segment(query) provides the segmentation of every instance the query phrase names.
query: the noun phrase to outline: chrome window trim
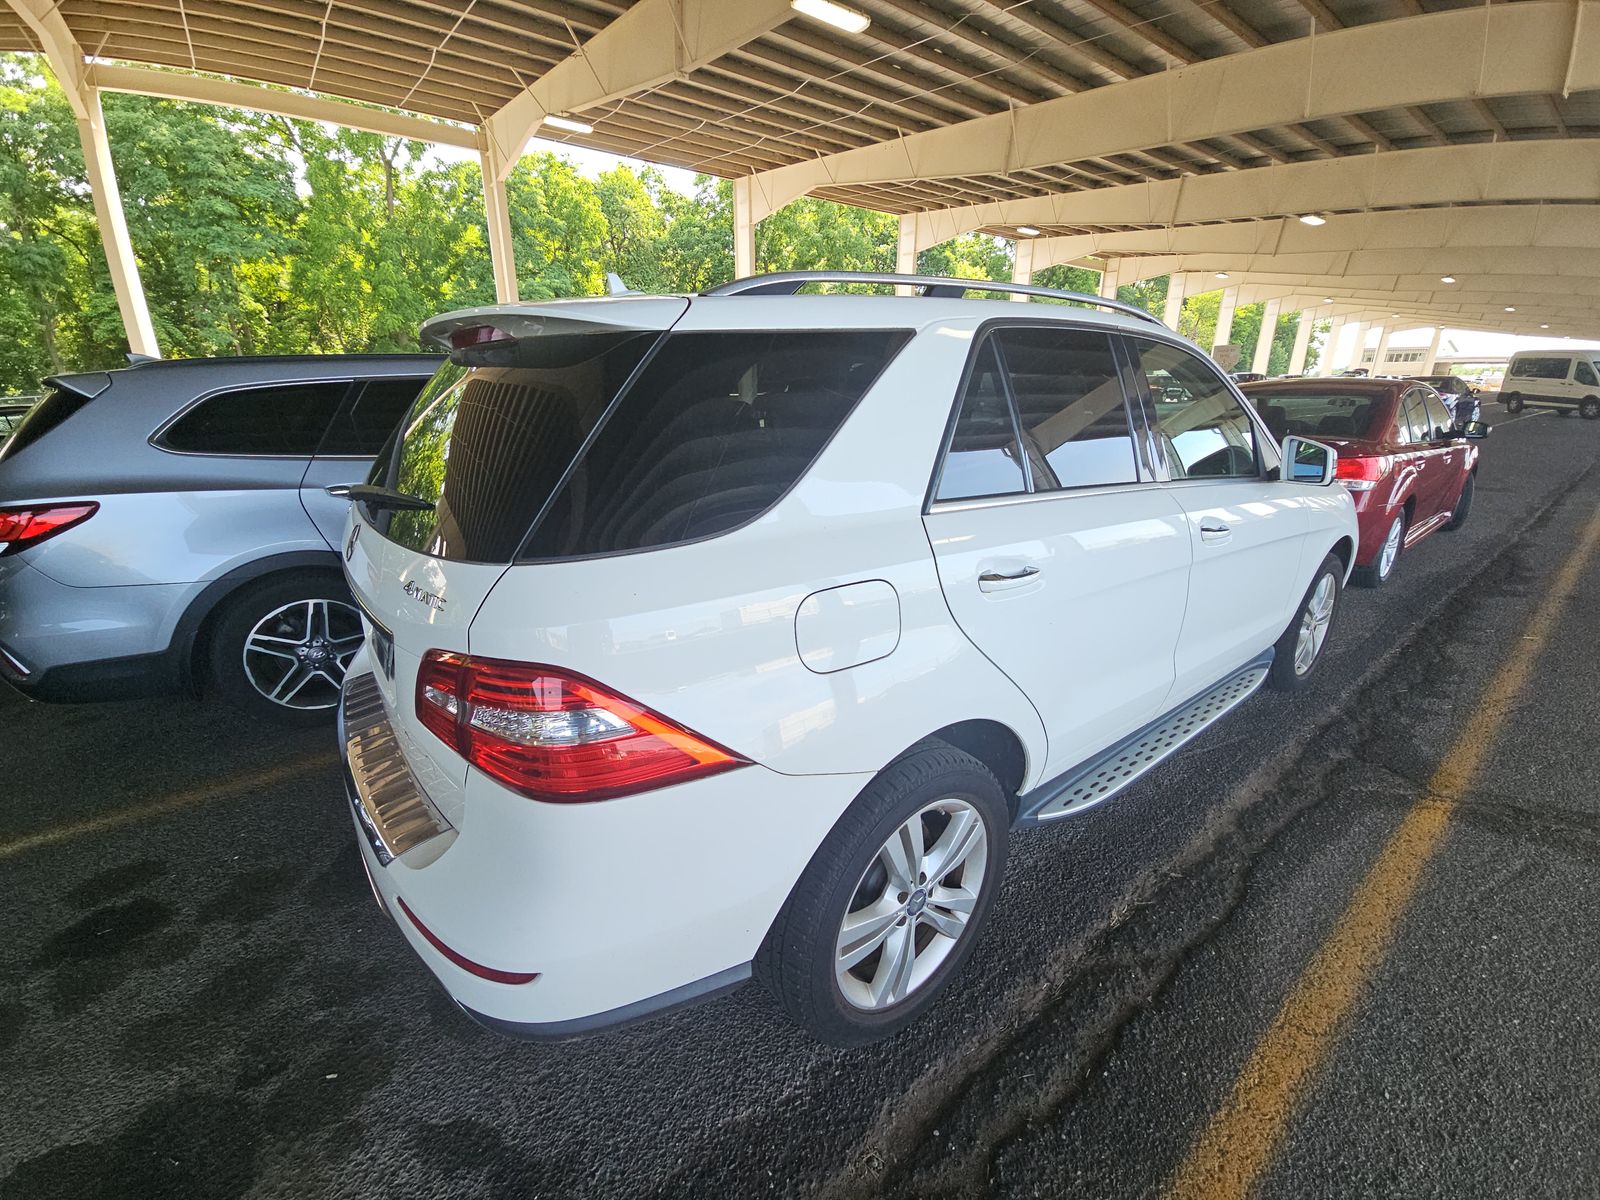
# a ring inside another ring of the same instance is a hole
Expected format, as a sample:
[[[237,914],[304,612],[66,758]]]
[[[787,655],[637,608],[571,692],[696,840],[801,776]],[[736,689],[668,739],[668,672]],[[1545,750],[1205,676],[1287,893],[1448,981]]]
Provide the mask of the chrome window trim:
[[[314,450],[306,454],[259,454],[251,453],[186,451],[170,447],[162,441],[171,428],[187,415],[208,401],[219,396],[243,392],[267,390],[284,387],[344,383],[347,393],[340,401],[341,408],[348,398],[348,391],[359,379],[355,376],[335,376],[282,379],[248,384],[216,387],[193,398],[161,423],[147,440],[154,449],[175,456],[185,457],[286,462],[308,462],[317,457]]]
[[[1112,495],[1132,492],[1160,490],[1170,485],[1160,481],[1151,480],[1118,485],[1089,485],[1073,488],[1052,489],[1048,491],[935,501],[924,514],[930,516],[945,513],[1006,506],[1065,500],[1085,496]]]

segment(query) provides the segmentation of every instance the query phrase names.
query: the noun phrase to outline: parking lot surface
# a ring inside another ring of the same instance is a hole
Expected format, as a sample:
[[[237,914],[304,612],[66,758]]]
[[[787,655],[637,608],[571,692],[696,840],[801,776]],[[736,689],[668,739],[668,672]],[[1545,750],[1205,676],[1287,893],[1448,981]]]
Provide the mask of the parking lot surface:
[[[522,1045],[483,1031],[454,1009],[371,899],[353,842],[330,732],[283,732],[186,700],[51,709],[0,696],[6,786],[0,794],[0,882],[8,931],[0,947],[0,1197],[867,1196],[1140,1196],[1213,1193],[1236,1166],[1258,1196],[1594,1196],[1600,1189],[1600,803],[1594,788],[1600,560],[1578,553],[1600,528],[1600,427],[1532,414],[1500,423],[1485,449],[1472,520],[1404,555],[1389,588],[1347,592],[1320,677],[1301,695],[1262,694],[1109,805],[1014,840],[1003,892],[982,944],[928,1019],[893,1041],[855,1053],[825,1049],[785,1023],[758,987],[602,1038],[552,1045]],[[1345,943],[1346,914],[1378,887],[1399,921],[1375,943]],[[1398,892],[1388,871],[1421,810],[1440,830]],[[648,903],[672,882],[620,880]],[[1505,666],[1521,652],[1527,669],[1507,691]]]

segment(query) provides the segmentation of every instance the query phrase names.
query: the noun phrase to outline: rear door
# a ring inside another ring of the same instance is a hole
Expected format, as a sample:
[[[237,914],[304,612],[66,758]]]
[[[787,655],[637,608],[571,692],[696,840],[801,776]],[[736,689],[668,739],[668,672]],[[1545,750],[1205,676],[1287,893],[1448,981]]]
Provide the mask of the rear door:
[[[413,404],[428,379],[426,375],[356,380],[332,418],[301,482],[300,497],[307,514],[330,546],[337,546],[348,521],[349,503],[344,497],[329,494],[328,487],[341,487],[364,481],[371,470],[372,461]]]
[[[978,346],[925,523],[950,611],[968,638],[1021,687],[1041,716],[1049,741],[1045,775],[1058,776],[1161,714],[1173,684],[1173,658],[1183,617],[1191,552],[1183,512],[1139,455],[1111,338],[1102,332],[1040,324],[993,330]]]
[[[1152,433],[1154,459],[1168,480],[1169,493],[1185,514],[1193,557],[1185,616],[1176,654],[1173,701],[1187,700],[1274,645],[1300,599],[1303,549],[1310,523],[1303,501],[1310,487],[1268,478],[1266,451],[1257,444],[1258,432],[1243,403],[1214,366],[1190,350],[1168,342],[1129,336],[1124,338],[1134,382],[1150,400],[1143,408]]]

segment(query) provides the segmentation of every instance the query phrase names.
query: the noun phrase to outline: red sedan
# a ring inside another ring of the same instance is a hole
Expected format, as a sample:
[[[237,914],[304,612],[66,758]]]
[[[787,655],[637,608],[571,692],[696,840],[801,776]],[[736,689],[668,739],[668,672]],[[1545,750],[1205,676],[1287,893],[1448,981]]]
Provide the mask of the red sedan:
[[[1389,580],[1400,554],[1439,528],[1456,530],[1466,521],[1472,502],[1479,451],[1469,440],[1483,437],[1488,429],[1477,421],[1458,426],[1450,408],[1434,389],[1413,379],[1307,378],[1249,385],[1243,389],[1278,440],[1293,434],[1332,445],[1338,452],[1337,478],[1353,494],[1360,532],[1354,579],[1373,588]]]

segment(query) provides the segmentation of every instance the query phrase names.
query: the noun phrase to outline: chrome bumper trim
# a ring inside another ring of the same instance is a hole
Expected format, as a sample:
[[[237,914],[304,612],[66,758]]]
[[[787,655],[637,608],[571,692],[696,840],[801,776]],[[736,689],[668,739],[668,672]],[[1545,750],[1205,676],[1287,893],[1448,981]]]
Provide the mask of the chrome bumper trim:
[[[452,829],[419,785],[407,766],[397,737],[384,711],[375,676],[364,674],[346,681],[339,716],[339,736],[343,752],[347,790],[352,807],[380,864],[387,866],[396,857]]]

